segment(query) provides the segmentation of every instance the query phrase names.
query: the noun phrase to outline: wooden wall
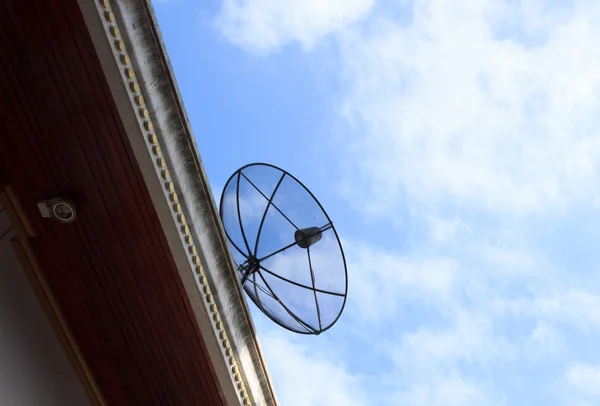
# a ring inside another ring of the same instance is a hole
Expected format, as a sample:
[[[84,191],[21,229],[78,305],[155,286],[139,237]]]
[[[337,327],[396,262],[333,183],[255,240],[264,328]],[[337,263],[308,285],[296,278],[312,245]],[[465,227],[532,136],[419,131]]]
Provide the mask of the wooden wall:
[[[31,244],[50,286],[81,349],[109,405],[217,405],[224,403],[207,351],[145,185],[124,131],[80,12],[75,0],[6,0],[0,6],[0,182],[12,185],[37,235]],[[77,222],[64,224],[40,217],[36,204],[39,200],[66,195],[74,200],[78,210]]]

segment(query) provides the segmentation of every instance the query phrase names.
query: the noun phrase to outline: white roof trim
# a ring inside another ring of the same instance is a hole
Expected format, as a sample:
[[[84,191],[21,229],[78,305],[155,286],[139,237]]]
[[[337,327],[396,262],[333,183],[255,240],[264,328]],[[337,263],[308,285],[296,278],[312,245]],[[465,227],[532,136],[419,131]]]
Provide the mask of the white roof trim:
[[[131,144],[149,190],[198,323],[202,332],[227,404],[262,405],[278,405],[258,342],[249,311],[235,272],[224,234],[207,180],[151,5],[145,0],[118,0],[111,3],[107,0],[79,0],[80,6]]]

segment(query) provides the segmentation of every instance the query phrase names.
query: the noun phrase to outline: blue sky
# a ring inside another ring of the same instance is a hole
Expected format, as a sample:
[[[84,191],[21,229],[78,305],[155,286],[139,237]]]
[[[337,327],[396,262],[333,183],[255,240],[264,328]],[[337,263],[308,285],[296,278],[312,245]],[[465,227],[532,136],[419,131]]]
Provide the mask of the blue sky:
[[[600,205],[600,3],[589,0],[561,1],[475,0],[327,0],[226,0],[222,1],[162,0],[154,5],[201,154],[216,196],[232,172],[246,163],[261,161],[277,164],[300,178],[324,204],[343,238],[349,273],[349,296],[346,310],[337,325],[319,337],[298,336],[283,330],[254,310],[254,317],[281,405],[445,405],[600,405],[600,353],[596,347],[600,331],[599,213]]]

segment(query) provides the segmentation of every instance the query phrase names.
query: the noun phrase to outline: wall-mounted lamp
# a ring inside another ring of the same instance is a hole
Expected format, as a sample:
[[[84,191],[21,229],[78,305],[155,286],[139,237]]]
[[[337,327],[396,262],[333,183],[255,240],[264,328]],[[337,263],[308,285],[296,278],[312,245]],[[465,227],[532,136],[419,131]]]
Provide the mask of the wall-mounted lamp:
[[[74,221],[76,217],[76,209],[73,202],[64,198],[54,198],[54,199],[38,202],[38,208],[43,218],[53,218],[62,223],[70,223]]]

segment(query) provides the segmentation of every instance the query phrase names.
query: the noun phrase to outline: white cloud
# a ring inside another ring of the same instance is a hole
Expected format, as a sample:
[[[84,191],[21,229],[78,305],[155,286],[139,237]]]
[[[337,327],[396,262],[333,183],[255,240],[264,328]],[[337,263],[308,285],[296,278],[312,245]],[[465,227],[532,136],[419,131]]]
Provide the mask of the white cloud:
[[[472,234],[473,230],[461,219],[456,217],[449,219],[445,219],[434,216],[429,216],[428,221],[431,229],[430,230],[433,240],[439,243],[447,243],[454,242],[458,239],[461,239],[466,234]]]
[[[365,15],[373,4],[375,0],[305,0],[301,1],[289,0],[224,0],[222,9],[216,19],[216,24],[226,38],[230,41],[252,51],[265,52],[276,50],[281,46],[288,43],[297,41],[305,50],[309,50],[323,37],[342,28]]]
[[[362,383],[362,378],[351,374],[346,371],[341,362],[337,365],[328,355],[316,353],[312,348],[292,342],[289,337],[272,331],[263,335],[261,339],[267,358],[270,374],[274,377],[280,404],[294,406],[329,406],[333,405],[356,406],[370,404],[366,401],[369,398]]]
[[[428,384],[417,385],[413,387],[407,392],[399,393],[393,400],[394,404],[398,404],[410,406],[485,406],[498,405],[503,404],[492,394],[488,393],[480,387],[463,379],[459,376],[455,375],[440,379],[434,379]]]
[[[568,353],[568,348],[565,344],[563,334],[554,327],[545,322],[539,322],[531,333],[525,346],[525,355],[534,357],[539,356],[548,356],[548,354],[552,354],[556,356],[561,356]]]
[[[349,299],[357,304],[358,311],[364,319],[378,322],[400,311],[399,304],[408,298],[441,307],[451,305],[448,301],[453,291],[458,270],[457,265],[451,258],[404,257],[400,255],[391,254],[374,247],[344,241],[351,284]]]
[[[450,327],[442,328],[421,327],[415,332],[404,335],[402,343],[396,355],[399,363],[409,365],[411,372],[417,374],[430,375],[438,369],[444,369],[449,366],[453,367],[458,361],[476,364],[480,366],[485,366],[491,361],[506,361],[514,357],[513,348],[502,337],[498,337],[494,331],[491,321],[473,312],[461,310],[454,316],[455,320]]]
[[[600,400],[600,366],[594,365],[578,364],[574,364],[567,370],[567,382],[576,390],[579,395],[590,398]]]
[[[500,300],[494,304],[494,307],[502,312],[510,312],[515,315],[522,315],[550,320],[559,323],[567,323],[575,326],[583,330],[593,329],[596,330],[600,329],[600,316],[596,310],[600,305],[600,293],[595,290],[584,290],[571,287],[567,282],[564,287],[559,288],[557,292],[549,293],[546,292],[537,294],[534,298],[521,298],[513,300]]]
[[[372,212],[386,215],[406,197],[428,206],[451,203],[505,212],[537,212],[596,196],[598,192],[597,162],[600,157],[600,139],[597,135],[600,100],[598,93],[600,82],[600,52],[597,4],[593,2],[577,2],[571,18],[560,18],[565,13],[561,8],[530,9],[518,20],[525,32],[548,20],[557,24],[542,30],[544,41],[528,47],[504,35],[506,20],[519,15],[504,1],[415,1],[413,22],[405,27],[386,17],[373,21],[369,30],[351,29],[342,34],[342,67],[349,89],[344,111],[356,122],[362,123],[354,140],[353,151],[365,181],[356,189],[372,191],[368,201],[352,195]]]

